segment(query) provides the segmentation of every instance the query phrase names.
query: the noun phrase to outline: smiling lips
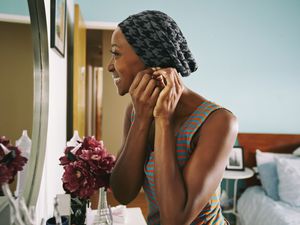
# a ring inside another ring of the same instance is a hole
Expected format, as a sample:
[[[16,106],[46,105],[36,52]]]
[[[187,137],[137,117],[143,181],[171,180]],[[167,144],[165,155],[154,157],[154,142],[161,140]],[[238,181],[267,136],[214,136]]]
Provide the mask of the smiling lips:
[[[120,81],[120,77],[113,76],[114,83],[116,84]]]

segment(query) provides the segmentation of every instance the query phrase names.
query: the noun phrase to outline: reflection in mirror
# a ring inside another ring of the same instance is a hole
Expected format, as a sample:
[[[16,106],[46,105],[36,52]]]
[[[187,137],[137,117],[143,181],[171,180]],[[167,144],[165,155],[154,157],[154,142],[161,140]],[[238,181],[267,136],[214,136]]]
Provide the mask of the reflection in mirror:
[[[11,0],[11,1],[0,1],[0,64],[1,68],[0,73],[0,136],[6,136],[12,145],[16,145],[16,140],[20,139],[21,135],[28,135],[28,138],[32,139],[29,158],[26,167],[26,177],[21,189],[15,194],[24,196],[27,206],[35,205],[39,190],[44,160],[47,133],[48,111],[48,47],[46,17],[45,10],[44,1],[36,0]],[[5,197],[0,196],[0,224],[9,224],[9,211],[8,202]],[[15,177],[15,182],[10,185],[13,194],[17,184]]]
[[[16,140],[20,139],[24,130],[27,130],[28,137],[31,139],[33,118],[33,90],[34,86],[33,81],[33,51],[31,29],[29,17],[25,17],[25,19],[16,22],[14,21],[0,21],[0,29],[1,33],[0,38],[0,69],[1,67],[0,76],[0,101],[1,105],[0,116],[0,136],[4,136],[10,140],[10,144],[16,145]],[[13,193],[16,189],[17,179],[10,185],[10,187]],[[27,149],[24,148],[20,150],[26,151]],[[28,14],[28,6],[26,10]],[[20,182],[19,185],[24,186]]]

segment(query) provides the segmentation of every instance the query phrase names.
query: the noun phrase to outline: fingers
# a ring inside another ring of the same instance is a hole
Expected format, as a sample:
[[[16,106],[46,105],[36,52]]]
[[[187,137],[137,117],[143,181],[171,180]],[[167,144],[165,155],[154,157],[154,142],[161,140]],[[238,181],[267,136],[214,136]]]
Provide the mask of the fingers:
[[[144,90],[142,90],[144,95],[146,96],[144,97],[148,97],[152,95],[153,93],[153,92],[157,86],[157,81],[153,79],[150,78],[150,79],[147,84]]]
[[[162,74],[163,72],[164,74],[164,69],[163,71],[160,67],[156,67],[155,69],[154,67],[154,71],[152,75],[153,79],[155,79],[157,82],[157,84],[160,88],[164,88],[166,85],[166,80]]]
[[[163,88],[167,85],[166,84],[164,77],[160,74],[156,75],[152,75],[152,78],[156,80],[156,83],[158,87]]]
[[[180,72],[179,74],[176,69],[172,68],[167,68],[163,69],[160,69],[153,72],[153,75],[155,78],[163,83],[163,87],[168,86],[166,87],[171,88],[175,87],[177,91],[178,90],[181,90],[184,86],[180,76]]]
[[[175,76],[175,80],[174,78],[175,82],[176,90],[179,92],[183,91],[184,87],[181,77],[180,73],[177,73]]]
[[[174,84],[173,75],[172,77],[170,72],[165,70],[166,69],[160,69],[162,70],[158,70],[153,73],[153,77],[154,76],[162,82],[163,82],[164,87],[172,88]]]
[[[156,93],[159,90],[165,89],[164,92],[165,92],[174,88],[175,93],[180,93],[183,89],[183,84],[181,80],[180,75],[174,68],[166,68],[155,67],[151,68],[148,68],[138,73],[134,79],[130,88],[129,92],[132,94],[138,95],[142,95],[146,97],[149,97],[153,95],[154,89]],[[156,87],[160,87],[157,90]]]
[[[145,76],[143,75],[148,74],[150,76],[149,78],[151,78],[150,73],[151,75],[153,72],[152,68],[148,68],[138,73],[135,77],[130,87],[130,89],[131,91],[137,88],[139,85],[141,81]],[[148,80],[150,79],[146,79]]]
[[[161,90],[160,89],[160,88],[156,86],[153,92],[152,91],[152,95],[150,97],[151,101],[156,101],[159,95]]]
[[[129,92],[134,98],[145,99],[149,99],[150,96],[152,96],[153,92],[155,89],[155,88],[160,86],[159,81],[153,77],[153,71],[157,69],[155,68],[149,68],[147,69],[142,71],[137,74],[133,81],[129,90]],[[155,94],[157,91],[156,89]]]

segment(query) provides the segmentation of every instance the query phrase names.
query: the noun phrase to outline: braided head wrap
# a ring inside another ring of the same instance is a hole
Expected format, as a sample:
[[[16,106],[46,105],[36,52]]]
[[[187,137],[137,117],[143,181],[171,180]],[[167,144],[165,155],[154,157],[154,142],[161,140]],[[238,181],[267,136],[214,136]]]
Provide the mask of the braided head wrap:
[[[143,61],[146,67],[171,67],[176,68],[179,73],[183,76],[187,76],[197,70],[197,65],[187,44],[186,40],[176,22],[166,14],[159,11],[151,10],[147,10],[130,16],[120,23],[118,24],[128,42],[133,48],[136,53]]]

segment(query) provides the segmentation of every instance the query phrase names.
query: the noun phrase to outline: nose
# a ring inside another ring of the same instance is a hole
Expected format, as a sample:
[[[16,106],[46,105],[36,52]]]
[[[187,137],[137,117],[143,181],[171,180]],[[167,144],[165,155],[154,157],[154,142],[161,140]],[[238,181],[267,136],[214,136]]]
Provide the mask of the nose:
[[[114,70],[114,64],[112,62],[112,60],[111,60],[108,65],[107,70],[110,72],[114,72],[115,68]]]

